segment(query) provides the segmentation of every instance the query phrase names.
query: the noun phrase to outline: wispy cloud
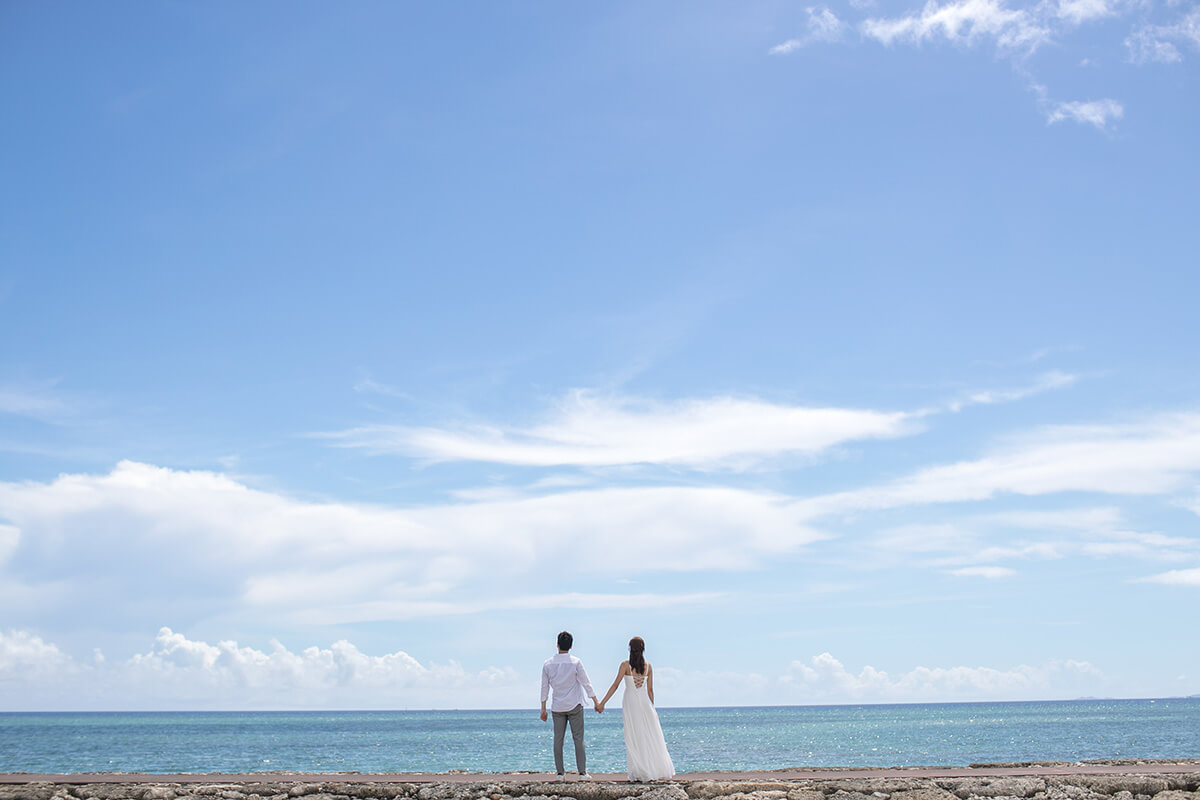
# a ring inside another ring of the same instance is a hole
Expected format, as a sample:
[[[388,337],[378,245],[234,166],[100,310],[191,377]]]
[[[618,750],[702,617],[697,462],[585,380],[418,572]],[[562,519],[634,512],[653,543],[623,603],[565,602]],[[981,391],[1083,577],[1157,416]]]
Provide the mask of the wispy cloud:
[[[470,426],[420,427],[397,425],[372,425],[316,435],[340,446],[437,461],[474,461],[537,467],[604,467],[634,465],[658,465],[708,470],[749,468],[766,459],[788,456],[812,457],[850,442],[903,437],[923,431],[923,418],[946,410],[957,412],[966,407],[1017,401],[1040,393],[1072,386],[1079,376],[1053,370],[1040,375],[1030,386],[973,391],[945,406],[912,412],[788,405],[751,398],[722,397],[661,402],[583,390],[568,392],[542,421],[523,427],[491,423]]]
[[[727,595],[716,592],[696,592],[676,594],[648,593],[600,593],[569,592],[543,595],[498,596],[476,601],[461,601],[440,599],[384,600],[371,599],[343,604],[328,604],[285,613],[284,617],[289,621],[307,625],[338,625],[347,623],[388,620],[392,621],[470,615],[485,612],[566,610],[603,610],[610,611],[633,610],[652,610],[703,605],[718,601]],[[287,595],[296,595],[298,591],[292,590]],[[296,587],[312,585],[300,583]]]
[[[1033,77],[1029,65],[1032,56],[1044,46],[1065,39],[1086,23],[1123,16],[1140,6],[1127,0],[1044,0],[1040,2],[1012,3],[1001,0],[929,0],[922,6],[891,16],[874,16],[856,21],[839,19],[831,14],[824,23],[811,8],[808,33],[770,48],[771,55],[787,54],[815,41],[845,41],[845,31],[856,29],[863,38],[888,46],[903,45],[918,46],[934,42],[946,42],[962,48],[993,47],[998,55],[1009,60],[1016,71],[1028,81],[1049,124],[1075,122],[1106,131],[1125,116],[1125,105],[1112,97],[1088,100],[1059,101],[1051,99],[1045,86]],[[1143,25],[1131,31],[1125,41],[1131,63],[1182,61],[1181,47],[1200,48],[1200,8],[1192,7],[1186,14],[1167,25]],[[1084,58],[1083,63],[1095,63],[1095,58]]]
[[[1158,560],[1179,560],[1191,558],[1200,552],[1200,539],[1164,535],[1159,533],[1116,530],[1117,531],[1098,532],[1080,546],[1085,554],[1102,557],[1113,557]]]
[[[402,399],[411,399],[411,395],[404,391],[393,386],[381,383],[367,377],[357,382],[353,387],[355,392],[379,394]]]
[[[527,466],[609,466],[639,464],[675,465],[705,469],[743,468],[766,458],[789,455],[811,456],[847,442],[905,436],[921,430],[912,413],[783,405],[759,400],[723,397],[662,403],[627,397],[599,396],[585,390],[570,393],[545,422],[528,427],[479,426],[460,428],[421,428],[388,425],[368,426],[322,435],[339,445],[439,461],[478,461]]]
[[[1024,70],[1020,70],[1029,80],[1029,88],[1037,98],[1038,104],[1044,115],[1049,126],[1066,121],[1093,126],[1099,130],[1107,130],[1114,122],[1123,118],[1125,109],[1122,104],[1110,98],[1091,101],[1078,101],[1062,102],[1052,98],[1047,87],[1034,80]]]
[[[1185,489],[1200,469],[1200,414],[1182,413],[1156,417],[1132,424],[1052,426],[1015,439],[982,458],[926,468],[892,483],[801,500],[813,518],[823,515],[924,504],[988,500],[1001,494],[1040,495],[1077,491],[1124,495],[1167,494]]]
[[[1059,0],[1056,11],[1057,16],[1073,24],[1078,25],[1088,21],[1105,18],[1114,15],[1116,11],[1115,4],[1109,0]]]
[[[1200,568],[1172,570],[1143,578],[1142,582],[1156,583],[1168,585],[1175,585],[1200,587]]]
[[[1183,55],[1179,48],[1185,46],[1191,49],[1200,49],[1200,6],[1195,6],[1183,16],[1173,23],[1165,25],[1143,25],[1132,31],[1125,41],[1131,63],[1140,64],[1153,62],[1164,63],[1175,63],[1183,60]]]
[[[808,17],[806,33],[799,37],[790,39],[769,49],[769,53],[773,55],[781,55],[789,53],[813,43],[839,41],[843,36],[848,27],[827,7],[814,8],[810,7],[806,9]]]
[[[25,417],[47,422],[56,422],[75,413],[75,407],[66,400],[56,388],[58,381],[37,381],[29,382],[0,384],[0,415],[6,414]]]
[[[1115,556],[1130,559],[1165,561],[1189,560],[1200,554],[1200,539],[1126,530],[1119,513],[1113,507],[1052,510],[959,516],[954,523],[930,524],[909,524],[882,530],[871,538],[871,549],[876,555],[892,561],[903,557],[922,567],[946,568],[949,575],[992,578],[1005,577],[1014,574],[1011,568],[1001,568],[997,562],[1063,559],[1069,557],[1107,558]]]
[[[1000,579],[1010,577],[1016,575],[1016,570],[1010,568],[994,565],[980,565],[978,566],[966,567],[950,570],[949,574],[959,577],[977,577],[992,580]]]
[[[961,0],[947,3],[928,2],[920,11],[896,17],[866,19],[859,28],[865,36],[887,45],[898,43],[918,44],[935,39],[971,45],[983,41],[990,41],[1003,51],[1032,51],[1050,40],[1050,30],[1027,10],[1009,7],[999,0]]]
[[[1041,375],[1034,383],[1027,386],[1007,389],[993,389],[973,391],[960,398],[953,401],[948,405],[949,411],[956,412],[973,405],[987,405],[1017,401],[1044,392],[1071,386],[1078,381],[1078,376],[1054,370]]]
[[[1114,530],[1124,522],[1120,509],[1112,506],[1072,508],[1049,510],[1019,510],[999,512],[975,516],[971,520],[976,523],[998,528],[1027,528],[1057,531],[1061,530],[1090,532]]]
[[[1063,102],[1056,104],[1048,113],[1047,118],[1049,125],[1064,121],[1072,121],[1093,126],[1101,130],[1107,129],[1114,121],[1122,119],[1124,115],[1124,108],[1122,104],[1110,98],[1106,98],[1099,100],[1082,102],[1082,101]]]
[[[999,360],[982,360],[975,362],[994,367],[999,366],[1007,367],[1009,366],[1034,364],[1045,361],[1049,357],[1056,354],[1078,351],[1080,347],[1072,345],[1051,346],[1040,347],[1019,357]]]

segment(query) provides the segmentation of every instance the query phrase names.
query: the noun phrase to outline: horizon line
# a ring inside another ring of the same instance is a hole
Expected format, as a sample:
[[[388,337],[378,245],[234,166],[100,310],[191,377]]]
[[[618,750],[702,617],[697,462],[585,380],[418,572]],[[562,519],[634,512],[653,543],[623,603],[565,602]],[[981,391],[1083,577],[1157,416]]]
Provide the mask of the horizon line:
[[[498,713],[528,712],[536,715],[538,709],[532,706],[513,708],[414,707],[396,708],[302,708],[214,709],[70,709],[0,710],[0,714],[167,714],[171,713],[192,714],[215,713],[229,714],[238,713],[254,714],[283,713],[418,713],[445,712]],[[826,708],[888,707],[926,705],[986,705],[1042,703],[1131,702],[1151,702],[1175,700],[1200,700],[1200,694],[1144,697],[1107,697],[1089,696],[1073,698],[1010,700],[965,700],[787,704],[751,705],[661,706],[656,708],[665,711]]]

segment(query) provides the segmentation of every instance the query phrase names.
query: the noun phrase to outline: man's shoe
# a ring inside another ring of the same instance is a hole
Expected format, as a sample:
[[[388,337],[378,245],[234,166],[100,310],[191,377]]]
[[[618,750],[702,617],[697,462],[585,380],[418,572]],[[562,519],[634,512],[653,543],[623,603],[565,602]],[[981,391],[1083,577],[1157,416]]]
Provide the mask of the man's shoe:
[[[565,774],[563,773],[557,773],[556,776],[556,780],[560,781],[564,781],[565,779]]]
[[[589,780],[587,781],[594,780],[593,775],[586,773],[580,773],[579,777],[581,781],[582,780]]]

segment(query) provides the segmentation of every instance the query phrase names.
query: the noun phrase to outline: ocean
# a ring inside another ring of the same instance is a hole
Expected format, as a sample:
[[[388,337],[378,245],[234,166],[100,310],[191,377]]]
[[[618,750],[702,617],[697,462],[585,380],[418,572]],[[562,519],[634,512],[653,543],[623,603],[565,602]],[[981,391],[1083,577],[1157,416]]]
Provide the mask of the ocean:
[[[147,772],[360,771],[364,772],[552,770],[551,728],[538,719],[536,710],[513,711],[185,712],[133,713],[0,713],[0,772]],[[964,765],[977,762],[1119,758],[1200,757],[1200,699],[1131,700],[730,708],[660,708],[664,733],[678,771],[770,769],[801,766]],[[624,772],[624,750],[619,707],[602,714],[587,713],[588,767],[593,772]],[[574,763],[568,740],[567,764]]]

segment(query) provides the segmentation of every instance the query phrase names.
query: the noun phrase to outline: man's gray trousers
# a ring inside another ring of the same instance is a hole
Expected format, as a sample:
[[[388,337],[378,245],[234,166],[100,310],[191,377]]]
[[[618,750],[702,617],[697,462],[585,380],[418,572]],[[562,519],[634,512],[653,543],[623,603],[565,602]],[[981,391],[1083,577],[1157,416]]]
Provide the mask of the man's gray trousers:
[[[569,722],[574,744],[576,764],[579,774],[586,774],[586,759],[584,741],[584,712],[582,704],[566,712],[552,711],[554,736],[553,742],[556,770],[559,775],[564,774],[563,746],[566,727]]]

